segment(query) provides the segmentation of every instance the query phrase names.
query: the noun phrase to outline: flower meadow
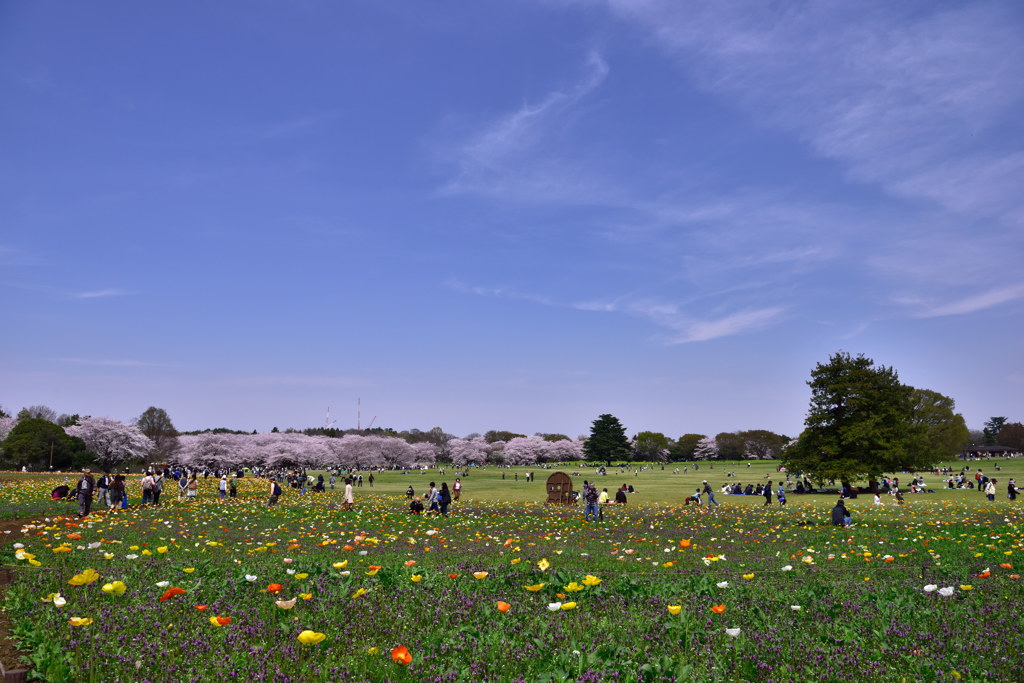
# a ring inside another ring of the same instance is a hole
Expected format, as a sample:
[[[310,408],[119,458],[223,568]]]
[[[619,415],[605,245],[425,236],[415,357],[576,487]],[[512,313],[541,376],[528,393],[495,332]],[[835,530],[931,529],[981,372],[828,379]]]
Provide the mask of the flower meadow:
[[[34,676],[46,680],[212,681],[233,678],[266,681],[657,681],[1022,680],[1022,583],[1018,573],[1024,546],[1021,509],[1005,503],[939,501],[896,507],[857,506],[855,527],[828,525],[828,505],[794,503],[781,510],[729,504],[715,509],[660,505],[609,506],[603,522],[584,523],[581,509],[463,499],[447,517],[407,514],[403,496],[365,492],[348,512],[335,494],[285,495],[278,507],[266,508],[264,482],[243,479],[239,497],[222,502],[212,498],[78,517],[54,515],[39,519],[0,551],[4,565],[17,567],[3,604]],[[49,492],[48,482],[24,483],[26,499]]]

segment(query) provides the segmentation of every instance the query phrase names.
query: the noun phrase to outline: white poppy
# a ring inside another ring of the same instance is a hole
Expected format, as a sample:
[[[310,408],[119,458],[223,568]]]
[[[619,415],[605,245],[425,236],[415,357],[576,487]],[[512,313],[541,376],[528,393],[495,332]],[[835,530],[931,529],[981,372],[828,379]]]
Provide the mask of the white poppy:
[[[719,588],[724,589],[729,587],[729,582],[727,581],[721,581],[723,582],[719,582],[715,585]]]
[[[741,628],[726,628],[725,631],[726,634],[731,637],[738,637],[741,633]]]
[[[954,591],[954,587],[943,587],[938,590],[939,594],[944,597],[948,597],[953,595]]]
[[[787,566],[782,567],[781,571],[787,572],[792,570],[794,568],[790,565],[785,565]]]
[[[255,575],[251,575],[247,574],[246,576],[245,574],[245,580],[249,582],[254,582],[259,578]]]
[[[547,605],[548,611],[557,611],[561,609],[562,603],[560,602],[552,602]]]
[[[928,584],[923,589],[926,593],[930,593],[936,591],[938,588],[938,586],[934,584]]]

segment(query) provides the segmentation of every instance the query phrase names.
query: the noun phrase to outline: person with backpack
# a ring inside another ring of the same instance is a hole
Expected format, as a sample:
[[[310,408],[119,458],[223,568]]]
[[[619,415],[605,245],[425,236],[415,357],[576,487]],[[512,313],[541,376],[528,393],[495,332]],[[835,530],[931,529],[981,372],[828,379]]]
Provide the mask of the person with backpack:
[[[152,474],[152,483],[151,487],[152,497],[152,503],[154,506],[159,505],[159,502],[163,487],[164,480],[164,476],[161,472],[157,471]]]
[[[153,501],[152,491],[153,477],[151,473],[146,473],[141,480],[142,494],[142,498],[141,505],[151,504]]]
[[[268,502],[268,507],[276,505],[282,493],[282,490],[278,483],[275,479],[270,479],[270,494]]]

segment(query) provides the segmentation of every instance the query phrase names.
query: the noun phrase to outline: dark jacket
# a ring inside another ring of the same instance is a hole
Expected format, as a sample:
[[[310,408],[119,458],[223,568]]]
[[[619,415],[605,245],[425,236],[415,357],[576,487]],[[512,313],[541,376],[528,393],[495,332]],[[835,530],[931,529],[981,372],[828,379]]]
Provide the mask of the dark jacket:
[[[845,505],[837,504],[832,510],[831,514],[832,520],[832,524],[841,526],[845,524],[845,519],[849,514]]]

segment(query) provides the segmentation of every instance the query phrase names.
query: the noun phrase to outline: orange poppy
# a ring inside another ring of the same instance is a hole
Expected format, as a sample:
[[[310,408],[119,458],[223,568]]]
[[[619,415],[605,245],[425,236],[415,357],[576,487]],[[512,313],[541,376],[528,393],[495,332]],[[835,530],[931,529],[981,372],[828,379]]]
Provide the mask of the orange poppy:
[[[413,560],[408,560],[403,564],[407,567],[411,567],[415,565],[417,561]]]
[[[405,645],[399,646],[393,649],[391,653],[391,658],[397,663],[401,665],[406,666],[412,662],[412,656]]]
[[[723,614],[727,607],[723,604],[719,605],[713,605],[711,608],[712,611],[717,614]]]
[[[212,625],[219,626],[223,626],[227,625],[231,623],[231,618],[229,617],[213,616],[209,618]]]
[[[171,587],[158,599],[161,601],[166,601],[171,599],[178,595],[184,594],[186,592],[184,589],[177,587]]]
[[[497,610],[502,613],[507,613],[511,606],[510,604],[499,600],[496,604]]]
[[[274,593],[274,594],[278,593],[283,590],[283,585],[274,583],[268,585],[267,590],[270,593]]]
[[[196,605],[195,608],[198,611],[204,611],[208,608],[207,607],[206,605]]]
[[[1004,569],[1012,569],[1013,567],[1014,566],[1010,563],[1001,563],[999,566]]]
[[[691,540],[687,539],[684,539],[679,542],[679,546],[681,549],[685,549],[690,547],[691,545]]]

